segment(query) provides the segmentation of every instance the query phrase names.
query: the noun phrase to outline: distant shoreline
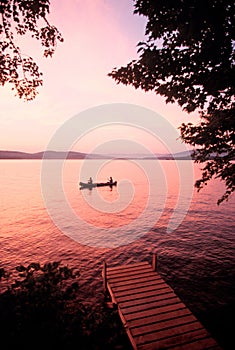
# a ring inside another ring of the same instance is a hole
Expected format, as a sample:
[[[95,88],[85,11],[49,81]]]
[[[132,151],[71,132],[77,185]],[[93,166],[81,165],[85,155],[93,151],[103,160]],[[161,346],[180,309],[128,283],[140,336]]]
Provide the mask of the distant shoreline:
[[[173,160],[177,159],[182,160],[192,160],[191,154],[189,152],[185,152],[177,154],[172,155],[168,154],[165,155],[161,154],[157,154],[152,156],[146,155],[133,155],[129,154],[123,155],[104,155],[90,154],[72,151],[68,152],[50,151],[44,151],[35,153],[31,153],[16,151],[10,151],[0,150],[0,159],[3,160],[36,160],[49,159],[53,160],[60,159],[70,159],[79,160],[83,159],[90,160],[106,159],[123,160],[131,159],[150,160],[158,159],[161,160]]]

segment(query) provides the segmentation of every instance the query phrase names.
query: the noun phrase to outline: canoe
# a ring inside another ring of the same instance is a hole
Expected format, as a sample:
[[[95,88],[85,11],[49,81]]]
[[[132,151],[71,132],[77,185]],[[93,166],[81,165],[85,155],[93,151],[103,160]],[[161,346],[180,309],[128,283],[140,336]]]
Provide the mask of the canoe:
[[[115,186],[117,185],[117,181],[115,181],[113,182],[97,183],[89,183],[79,182],[80,188],[88,188],[90,189],[96,187],[110,186],[109,187]]]

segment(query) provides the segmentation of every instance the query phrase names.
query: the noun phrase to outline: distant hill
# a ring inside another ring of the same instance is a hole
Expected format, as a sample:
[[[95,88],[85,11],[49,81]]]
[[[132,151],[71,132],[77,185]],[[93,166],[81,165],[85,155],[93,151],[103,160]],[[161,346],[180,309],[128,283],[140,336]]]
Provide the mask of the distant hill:
[[[150,159],[169,160],[189,160],[193,159],[192,155],[194,151],[188,151],[180,152],[173,154],[154,154],[150,156],[149,154],[120,154],[116,153],[104,154],[103,155],[99,154],[89,154],[80,152],[72,151],[68,152],[52,151],[44,151],[35,153],[31,153],[16,151],[0,150],[0,159],[23,159],[21,160],[30,159],[139,159],[146,160]],[[217,155],[212,153],[210,159],[212,159]]]
[[[66,156],[66,152],[46,151],[44,152],[30,153],[15,151],[8,151],[0,150],[0,159],[40,159],[44,158],[49,159],[64,159]],[[87,156],[86,155],[85,153],[75,152],[69,152],[67,156],[67,158],[72,159],[83,159]]]
[[[83,158],[90,159],[103,159],[110,158],[110,156],[100,155],[92,154],[94,155],[79,152],[71,151],[67,153],[68,152],[50,151],[44,151],[35,153],[31,153],[16,151],[12,151],[0,150],[0,159],[53,159],[85,159]]]
[[[67,154],[66,152],[52,151],[45,151],[34,153],[29,153],[25,152],[15,151],[0,150],[0,159],[59,159],[116,159],[160,159],[164,160],[177,159],[191,159],[190,152],[186,151],[186,152],[177,153],[173,155],[169,154],[156,154],[152,156],[141,154],[109,154],[105,155],[93,154],[88,154],[80,152],[71,151]]]
[[[10,151],[0,150],[0,159],[33,159],[33,154],[23,152],[15,151]],[[34,156],[34,159],[40,159],[35,157],[37,156]]]

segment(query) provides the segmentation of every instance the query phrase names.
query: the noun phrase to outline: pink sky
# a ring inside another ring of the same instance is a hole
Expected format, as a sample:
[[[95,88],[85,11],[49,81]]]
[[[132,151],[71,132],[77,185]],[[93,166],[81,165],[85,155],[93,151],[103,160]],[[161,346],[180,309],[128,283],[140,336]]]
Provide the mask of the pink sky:
[[[133,5],[132,0],[66,0],[52,0],[51,5],[51,12],[49,18],[52,24],[56,25],[62,33],[65,40],[64,43],[59,43],[55,54],[53,58],[43,58],[39,43],[28,38],[19,38],[18,42],[23,48],[24,53],[33,57],[39,65],[43,73],[44,84],[35,100],[29,102],[25,102],[14,95],[9,87],[0,87],[1,100],[0,117],[0,149],[36,152],[45,149],[54,133],[61,125],[72,117],[89,108],[111,103],[126,103],[135,104],[155,111],[166,119],[177,128],[182,122],[191,121],[195,122],[197,118],[184,112],[176,105],[170,104],[166,105],[164,99],[152,93],[146,93],[141,90],[136,90],[130,86],[118,85],[107,75],[113,68],[125,65],[132,59],[136,58],[136,44],[144,38],[145,18],[133,14]],[[91,146],[88,138],[83,142],[77,143],[76,150],[86,152]],[[154,144],[154,138],[152,144],[152,149],[157,152],[163,152],[158,143]],[[136,141],[141,142],[139,132],[136,132]],[[135,139],[135,132],[133,128],[131,138]],[[151,137],[147,143],[151,143]]]

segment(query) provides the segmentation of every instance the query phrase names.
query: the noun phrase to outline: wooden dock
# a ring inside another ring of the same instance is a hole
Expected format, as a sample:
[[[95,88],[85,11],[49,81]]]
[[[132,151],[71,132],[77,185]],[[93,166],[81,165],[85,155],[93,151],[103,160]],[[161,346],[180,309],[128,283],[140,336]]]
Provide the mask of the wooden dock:
[[[116,305],[121,319],[134,350],[161,350],[165,349],[176,350],[190,350],[221,349],[220,347],[203,326],[170,287],[156,271],[156,255],[153,255],[153,262],[152,266],[147,262],[143,262],[115,267],[107,267],[105,262],[102,272],[105,290],[108,292],[112,303]]]

